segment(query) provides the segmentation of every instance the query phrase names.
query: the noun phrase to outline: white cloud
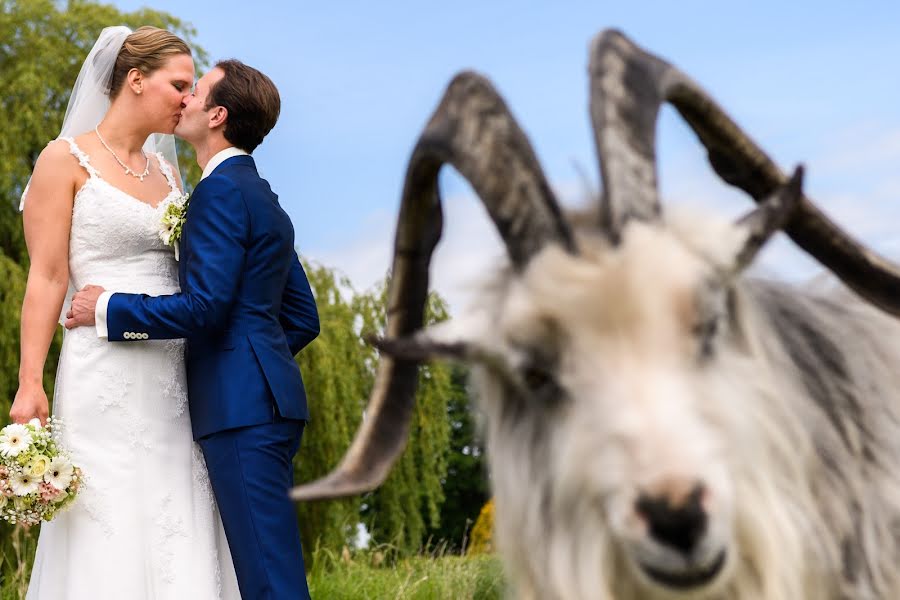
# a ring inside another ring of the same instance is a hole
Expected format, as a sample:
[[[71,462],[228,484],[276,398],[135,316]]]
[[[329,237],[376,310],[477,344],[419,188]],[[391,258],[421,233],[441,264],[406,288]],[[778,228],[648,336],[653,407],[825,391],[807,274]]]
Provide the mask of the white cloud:
[[[887,168],[895,170],[900,158],[900,129],[895,128],[887,129],[876,123],[861,123],[836,133],[833,137],[834,141],[826,145],[817,161],[818,167],[853,173],[866,173]]]
[[[302,253],[305,257],[330,269],[335,269],[348,278],[356,290],[367,290],[383,279],[388,270],[396,217],[385,212],[378,212],[372,214],[352,231],[345,231],[343,237],[336,238],[331,245],[319,248],[312,247]]]
[[[472,195],[458,195],[443,199],[444,227],[442,238],[435,251],[431,267],[431,289],[438,291],[448,302],[452,311],[463,307],[472,290],[470,283],[491,264],[502,258],[503,250],[500,238],[483,207]],[[390,266],[397,218],[395,214],[375,213],[351,235],[354,240],[344,245],[336,245],[329,248],[311,250],[308,254],[309,258],[331,268],[336,268],[348,276],[356,289],[367,290],[382,280]]]
[[[483,206],[470,190],[443,198],[443,233],[432,259],[430,288],[438,292],[448,303],[452,313],[464,308],[479,282],[491,268],[502,260],[505,252],[500,236]],[[392,255],[397,215],[393,213],[379,212],[372,215],[347,237],[352,241],[306,252],[309,258],[330,268],[335,268],[346,275],[358,290],[368,289],[382,280],[389,268]],[[571,205],[586,194],[583,183],[565,183],[555,188],[564,205]]]

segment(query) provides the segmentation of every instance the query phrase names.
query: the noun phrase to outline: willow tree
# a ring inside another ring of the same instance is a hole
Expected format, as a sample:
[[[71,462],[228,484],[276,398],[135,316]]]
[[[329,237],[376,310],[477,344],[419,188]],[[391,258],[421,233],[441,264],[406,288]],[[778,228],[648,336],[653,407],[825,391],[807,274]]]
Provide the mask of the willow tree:
[[[444,501],[441,509],[439,527],[429,529],[428,536],[436,543],[442,544],[446,551],[457,552],[463,549],[484,504],[489,498],[489,486],[484,454],[475,416],[477,408],[473,405],[472,394],[467,383],[469,370],[462,366],[457,365],[452,368],[452,391],[448,403],[448,419],[451,431],[449,444],[447,470],[443,481]]]
[[[360,320],[352,299],[346,300],[344,296],[353,294],[350,284],[325,267],[307,265],[307,275],[316,299],[321,325],[321,334],[298,355],[312,417],[304,433],[301,449],[295,459],[295,477],[297,481],[308,481],[323,475],[339,461],[359,425],[372,382],[371,363],[374,357],[373,350],[358,336]],[[298,514],[306,555],[311,559],[310,550],[318,546],[337,550],[350,543],[359,522],[360,501],[357,497],[342,500],[299,504]]]
[[[367,293],[354,292],[348,281],[338,278],[328,268],[312,266],[307,271],[320,314],[321,335],[298,355],[312,414],[296,464],[297,481],[307,481],[325,474],[340,461],[359,426],[374,382],[378,354],[364,340],[366,334],[382,332],[385,320],[386,283]],[[446,470],[449,430],[447,404],[452,392],[450,369],[443,365],[426,365],[421,368],[417,401],[407,448],[384,485],[364,498],[301,504],[298,510],[307,551],[317,545],[335,550],[352,541],[361,515],[375,543],[388,542],[403,552],[414,551],[420,547],[428,527],[437,525],[443,499],[442,480]],[[431,293],[426,313],[427,323],[447,319],[446,305],[439,296]]]
[[[440,363],[431,363],[420,366],[415,406],[411,421],[409,440],[406,448],[383,485],[365,498],[364,514],[366,523],[375,543],[391,544],[402,553],[414,552],[423,546],[428,529],[438,527],[440,520],[440,509],[444,499],[443,482],[447,469],[447,454],[449,450],[450,423],[448,417],[448,403],[454,392],[450,366]],[[376,333],[384,330],[387,287],[386,282],[372,293],[357,299],[358,310],[363,319],[362,330]],[[428,296],[425,313],[426,325],[446,320],[448,316],[446,303],[433,291]]]

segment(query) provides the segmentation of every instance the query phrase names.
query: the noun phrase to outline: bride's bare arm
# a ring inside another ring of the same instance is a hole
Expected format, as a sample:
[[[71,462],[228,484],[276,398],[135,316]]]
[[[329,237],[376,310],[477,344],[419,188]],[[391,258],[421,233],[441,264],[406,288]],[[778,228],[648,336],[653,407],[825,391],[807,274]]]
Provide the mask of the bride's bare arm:
[[[49,405],[42,381],[43,370],[49,348],[57,325],[68,284],[68,251],[74,196],[75,176],[73,160],[64,142],[54,142],[44,150],[36,163],[24,209],[24,230],[30,265],[21,315],[19,388],[10,412],[11,420],[21,423],[37,417],[44,423],[49,413]]]

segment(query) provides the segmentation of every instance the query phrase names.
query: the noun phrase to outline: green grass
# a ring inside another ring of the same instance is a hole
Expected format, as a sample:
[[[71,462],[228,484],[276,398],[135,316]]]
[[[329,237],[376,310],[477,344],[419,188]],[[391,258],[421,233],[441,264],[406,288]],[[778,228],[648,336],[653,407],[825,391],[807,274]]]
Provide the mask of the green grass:
[[[316,567],[310,575],[309,582],[312,597],[332,600],[498,600],[503,597],[504,585],[501,563],[496,556],[463,557],[454,555],[432,556],[420,556],[398,560],[391,566],[379,565],[381,553],[377,551],[357,553],[351,557],[346,552],[339,560],[327,553],[318,552],[315,558]]]
[[[500,562],[497,557],[485,555],[472,557],[444,554],[440,552],[407,558],[395,558],[389,547],[366,551],[337,553],[326,550],[315,551],[312,562],[315,566],[308,578],[312,597],[316,599],[343,600],[499,600],[504,596],[504,581]],[[24,598],[36,546],[36,529],[29,532],[0,525],[0,600],[20,600]]]
[[[25,595],[30,574],[36,546],[38,529],[36,528],[27,531],[19,527],[13,527],[3,524],[0,527],[0,600],[21,600]]]

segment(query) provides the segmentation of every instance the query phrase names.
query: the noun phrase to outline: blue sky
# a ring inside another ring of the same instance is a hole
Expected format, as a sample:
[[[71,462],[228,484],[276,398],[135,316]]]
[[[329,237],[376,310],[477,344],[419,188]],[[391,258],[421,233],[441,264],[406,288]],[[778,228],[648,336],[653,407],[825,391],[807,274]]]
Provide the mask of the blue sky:
[[[343,271],[362,290],[381,278],[387,270],[405,164],[417,136],[455,71],[472,67],[491,78],[527,132],[551,182],[567,205],[577,205],[584,193],[583,171],[594,188],[600,187],[587,110],[587,47],[592,36],[606,27],[620,28],[647,49],[662,55],[700,82],[785,170],[800,160],[807,165],[807,191],[828,213],[868,243],[897,260],[900,255],[900,37],[900,5],[894,3],[746,2],[729,7],[726,2],[551,2],[495,0],[349,2],[160,0],[115,0],[126,11],[149,5],[191,22],[212,59],[236,57],[266,72],[280,88],[283,103],[280,122],[255,154],[261,172],[271,183],[294,222],[299,250],[310,259]],[[501,253],[496,236],[466,184],[451,172],[442,178],[446,204],[445,240],[437,251],[433,284],[458,309],[468,296],[465,282],[482,270],[487,258]],[[662,114],[658,138],[662,192],[666,202],[695,205],[731,216],[750,208],[747,199],[715,180],[692,133],[668,109]],[[779,240],[763,253],[757,269],[777,277],[800,280],[815,274],[817,266],[784,240]]]

